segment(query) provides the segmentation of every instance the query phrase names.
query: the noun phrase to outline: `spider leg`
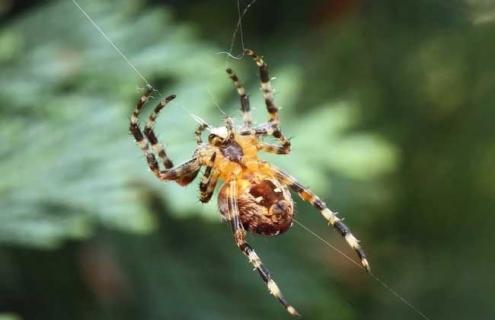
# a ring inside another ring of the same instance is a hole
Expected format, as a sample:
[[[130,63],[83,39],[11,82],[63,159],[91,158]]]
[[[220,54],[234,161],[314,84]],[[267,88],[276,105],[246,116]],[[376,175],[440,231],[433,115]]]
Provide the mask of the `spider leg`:
[[[244,52],[247,55],[253,58],[255,62],[259,69],[260,78],[261,82],[261,89],[265,102],[267,110],[269,114],[269,119],[268,123],[261,125],[260,128],[265,128],[266,134],[271,135],[279,141],[283,145],[288,145],[287,149],[290,149],[290,142],[283,134],[280,129],[279,125],[279,121],[278,108],[274,102],[273,91],[268,69],[268,65],[264,62],[262,58],[256,54],[253,50],[245,49]]]
[[[201,165],[201,163],[198,158],[194,158],[187,161],[175,167],[161,171],[157,174],[154,172],[157,177],[161,180],[172,180],[176,182],[180,185],[184,186],[192,182],[195,178],[199,172]]]
[[[293,306],[290,305],[284,297],[281,291],[271,276],[269,270],[265,267],[260,258],[246,240],[246,232],[243,227],[239,215],[239,211],[237,206],[236,185],[234,180],[230,185],[228,204],[229,203],[227,218],[231,226],[234,237],[235,243],[246,257],[265,283],[270,294],[276,298],[285,308],[291,315],[298,316],[300,315]]]
[[[228,117],[227,116],[224,120],[225,126],[228,132],[228,139],[230,140],[234,140],[235,134],[234,123],[232,118]]]
[[[136,142],[145,155],[150,169],[158,177],[160,173],[159,165],[154,155],[150,150],[148,141],[145,139],[141,130],[139,127],[138,118],[140,112],[149,98],[153,90],[152,86],[148,86],[144,94],[140,98],[137,103],[135,108],[131,116],[130,123],[130,131],[134,138]]]
[[[258,149],[258,150],[263,151],[268,153],[279,154],[289,154],[290,152],[290,143],[288,144],[277,145],[264,143],[260,143],[257,145]]]
[[[195,135],[197,144],[199,145],[203,143],[202,136],[203,131],[207,129],[208,128],[208,124],[204,123],[200,123],[195,131]]]
[[[296,179],[280,170],[272,167],[279,181],[289,186],[289,188],[298,193],[298,194],[303,200],[308,202],[320,211],[321,215],[331,224],[346,241],[351,248],[353,248],[359,258],[364,269],[369,272],[371,270],[365,254],[358,241],[351,232],[349,228],[343,223],[341,219],[337,217],[336,213],[332,212],[320,198],[309,189],[301,185]]]
[[[166,167],[166,170],[160,172],[159,164],[154,154],[150,149],[148,141],[139,127],[138,118],[139,114],[148,100],[153,90],[152,86],[148,86],[145,92],[138,101],[130,119],[130,131],[138,145],[145,155],[150,169],[156,177],[162,180],[173,180],[181,185],[185,185],[191,182],[197,174],[201,165],[200,161],[196,157],[174,168],[169,164],[164,161],[165,166],[170,165],[170,167]],[[144,133],[149,140],[151,136],[151,143],[156,142],[156,138],[150,126],[150,130]],[[169,101],[174,98],[169,98],[165,99],[165,101]],[[165,157],[159,156],[163,159],[168,159]]]
[[[216,152],[214,152],[211,157],[208,164],[206,166],[205,172],[199,186],[200,192],[200,201],[203,203],[207,203],[211,199],[212,195],[217,183],[218,178],[218,174],[213,170],[213,166],[215,161],[216,156]]]
[[[279,141],[283,149],[284,149],[287,151],[287,155],[290,151],[290,149],[291,145],[290,140],[285,137],[279,127],[277,125],[277,128],[270,134]]]
[[[255,128],[250,128],[242,130],[238,133],[241,135],[253,135],[261,137],[266,136],[273,136],[279,141],[280,145],[274,146],[275,150],[282,150],[279,152],[273,152],[270,150],[264,150],[267,149],[272,149],[269,147],[264,148],[264,146],[260,149],[271,153],[286,154],[290,153],[291,145],[290,140],[286,138],[278,127],[278,126],[268,122],[260,125]]]
[[[244,127],[249,129],[252,125],[252,119],[250,111],[250,104],[248,95],[246,93],[245,89],[232,69],[229,68],[225,70],[228,74],[230,79],[232,80],[235,87],[240,97],[241,108],[243,119]]]
[[[171,95],[160,101],[153,111],[150,115],[146,124],[144,128],[144,134],[147,138],[150,143],[153,150],[159,157],[162,161],[163,165],[168,169],[173,167],[173,163],[168,157],[166,153],[165,149],[161,143],[159,143],[153,130],[157,118],[159,113],[169,102],[175,98],[175,95]]]
[[[265,123],[253,128],[245,128],[240,130],[239,133],[241,135],[249,135],[262,136],[273,135],[273,131],[275,130],[274,125],[270,123]]]
[[[261,89],[263,96],[265,100],[266,107],[269,114],[269,122],[271,123],[278,124],[279,122],[278,109],[274,102],[273,95],[273,91],[267,65],[262,58],[257,55],[254,51],[249,49],[245,49],[244,52],[247,55],[253,58],[255,62],[258,67],[260,76],[261,84]]]

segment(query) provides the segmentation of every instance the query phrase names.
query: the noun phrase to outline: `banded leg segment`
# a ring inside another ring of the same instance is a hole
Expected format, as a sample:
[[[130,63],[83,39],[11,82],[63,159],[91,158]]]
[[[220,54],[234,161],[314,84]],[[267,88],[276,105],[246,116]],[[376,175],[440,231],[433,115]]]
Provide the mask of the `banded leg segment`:
[[[290,151],[291,145],[290,140],[285,137],[281,131],[278,127],[273,131],[272,136],[275,138],[279,141],[283,149],[284,149],[287,151],[287,155]]]
[[[212,196],[217,183],[218,177],[217,172],[214,172],[213,167],[215,160],[216,156],[216,152],[212,154],[212,155],[206,167],[205,172],[199,186],[200,192],[200,200],[202,203],[206,203],[210,200]]]
[[[264,132],[264,134],[272,136],[278,140],[285,150],[290,151],[290,141],[282,133],[279,126],[279,119],[278,110],[279,110],[274,101],[273,91],[268,69],[268,65],[264,62],[262,58],[256,54],[253,50],[245,49],[244,53],[252,58],[258,66],[261,84],[261,89],[269,117],[268,123],[262,125],[255,129],[255,132]]]
[[[274,104],[273,92],[267,64],[263,60],[262,58],[257,55],[254,51],[249,49],[245,49],[244,52],[248,56],[252,57],[258,67],[260,77],[262,94],[264,98],[267,110],[269,114],[269,122],[279,124],[278,107]]]
[[[272,136],[278,140],[280,144],[279,146],[274,146],[275,148],[280,149],[284,151],[278,154],[286,154],[290,153],[291,145],[290,140],[285,137],[281,131],[278,126],[271,123],[265,123],[255,128],[251,128],[242,130],[240,132],[241,135],[249,135],[264,136],[268,136],[266,135]],[[266,152],[271,152],[270,150]],[[277,153],[279,152],[274,152]]]
[[[158,162],[155,157],[152,151],[150,150],[148,141],[145,138],[139,126],[139,122],[138,120],[139,114],[150,97],[153,90],[152,86],[147,86],[145,93],[141,96],[136,105],[136,106],[131,115],[130,124],[130,132],[133,136],[136,142],[145,155],[150,169],[156,177],[160,178],[160,171]]]
[[[329,222],[346,241],[351,248],[355,251],[360,260],[362,267],[368,272],[371,270],[365,254],[358,241],[351,232],[349,228],[343,223],[341,219],[337,217],[336,213],[332,212],[320,198],[310,190],[301,185],[296,179],[278,169],[274,169],[277,179],[283,183],[289,186],[289,188],[295,192],[297,192],[301,199],[308,202],[320,211],[321,215]]]
[[[194,158],[181,164],[173,168],[167,169],[160,172],[158,176],[159,180],[172,180],[176,182],[180,185],[183,186],[187,185],[193,181],[196,177],[200,169],[201,165],[200,161],[196,158]]]
[[[243,123],[245,128],[250,128],[252,125],[252,119],[250,111],[250,104],[248,95],[246,93],[245,89],[232,69],[229,68],[225,70],[228,73],[229,77],[233,82],[239,96],[240,96],[241,110],[243,118]]]
[[[273,296],[282,304],[289,314],[296,316],[300,316],[297,310],[291,305],[287,302],[278,286],[275,282],[271,277],[269,270],[264,266],[261,260],[252,247],[248,243],[243,240],[236,241],[236,244],[247,258],[251,264],[259,274],[263,281],[266,283],[269,293]]]
[[[195,136],[197,144],[199,145],[203,143],[202,137],[202,133],[209,127],[205,122],[201,122],[203,123],[200,123],[195,131]]]
[[[162,144],[158,142],[157,138],[153,130],[157,118],[160,111],[172,100],[177,96],[171,95],[160,101],[153,111],[150,115],[148,120],[144,128],[144,134],[147,138],[150,143],[153,150],[160,158],[165,168],[169,169],[173,167],[173,163],[168,157],[166,153],[165,149]]]
[[[226,117],[224,120],[225,126],[227,130],[228,134],[228,139],[230,140],[234,140],[235,136],[235,131],[233,119],[229,117]]]
[[[290,144],[286,144],[278,145],[263,143],[259,143],[258,146],[258,150],[263,151],[268,153],[279,154],[289,154],[290,152]]]
[[[200,196],[200,200],[202,203],[206,203],[210,201],[215,189],[218,182],[218,178],[219,176],[217,172],[213,171],[213,172],[208,179],[207,183],[206,181],[206,186],[204,190],[205,191],[201,191]]]
[[[246,257],[247,257],[249,262],[259,274],[261,278],[265,283],[268,289],[269,293],[277,299],[291,315],[298,316],[300,315],[294,307],[290,305],[284,297],[280,289],[272,278],[270,273],[252,247],[246,242],[246,233],[240,221],[239,212],[237,205],[237,200],[235,182],[232,182],[230,186],[229,199],[229,214],[226,215],[227,219],[230,223],[234,236],[235,243]]]
[[[191,182],[196,176],[200,168],[200,162],[196,157],[174,168],[173,167],[167,168],[163,171],[160,171],[159,164],[154,154],[150,148],[148,140],[146,138],[151,139],[152,143],[157,144],[156,138],[152,130],[152,124],[148,126],[149,130],[145,132],[144,136],[139,126],[138,118],[141,111],[148,100],[154,89],[149,85],[143,95],[138,101],[130,119],[130,132],[133,136],[136,142],[145,155],[150,169],[155,176],[161,180],[172,180],[181,185],[185,185]],[[154,117],[150,116],[150,121],[153,123],[156,116]]]

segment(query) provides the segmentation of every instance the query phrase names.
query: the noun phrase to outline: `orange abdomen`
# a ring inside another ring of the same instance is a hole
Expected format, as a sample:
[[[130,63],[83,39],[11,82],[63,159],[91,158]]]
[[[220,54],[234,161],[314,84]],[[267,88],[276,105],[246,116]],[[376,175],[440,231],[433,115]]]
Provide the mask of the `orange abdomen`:
[[[288,230],[291,226],[294,213],[294,205],[289,191],[286,187],[276,180],[270,177],[252,177],[248,179],[237,179],[238,186],[235,199],[237,206],[240,220],[245,230],[255,233],[268,236],[280,234]],[[219,192],[218,201],[219,210],[226,219],[230,220],[232,216],[232,209],[229,204],[229,195],[231,192],[231,184],[225,184]]]

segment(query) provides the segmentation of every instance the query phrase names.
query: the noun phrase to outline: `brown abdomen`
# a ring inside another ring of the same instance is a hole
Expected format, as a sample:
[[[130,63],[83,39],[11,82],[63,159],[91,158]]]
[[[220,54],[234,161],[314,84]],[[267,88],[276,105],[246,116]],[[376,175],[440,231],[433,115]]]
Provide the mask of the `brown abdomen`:
[[[293,210],[293,202],[289,191],[286,187],[276,180],[271,178],[255,179],[249,180],[249,185],[241,190],[238,190],[236,199],[240,220],[244,228],[248,231],[263,235],[276,235],[286,231],[292,226]],[[231,189],[229,184],[225,184],[219,192],[218,203],[220,211],[224,217],[228,220],[231,215],[229,204],[229,194]],[[241,181],[240,185],[244,185],[245,181]]]

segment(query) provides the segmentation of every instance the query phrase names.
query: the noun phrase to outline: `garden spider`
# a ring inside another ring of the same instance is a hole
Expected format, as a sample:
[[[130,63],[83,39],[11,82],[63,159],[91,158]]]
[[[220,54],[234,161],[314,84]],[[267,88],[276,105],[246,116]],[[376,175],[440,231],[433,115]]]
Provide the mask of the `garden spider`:
[[[304,200],[312,204],[322,215],[345,239],[358,255],[364,268],[369,272],[369,264],[357,240],[346,225],[326,205],[322,200],[311,191],[303,186],[294,178],[268,163],[258,158],[257,153],[261,151],[278,154],[288,154],[290,150],[290,142],[282,133],[279,126],[278,109],[273,100],[273,93],[267,65],[254,51],[246,49],[244,53],[253,58],[258,67],[261,81],[261,89],[269,116],[268,122],[253,128],[252,123],[249,99],[237,76],[230,68],[226,70],[240,97],[241,109],[243,116],[243,125],[237,128],[228,116],[223,127],[212,127],[202,121],[195,132],[197,147],[191,160],[174,167],[163,146],[158,142],[153,129],[158,114],[175,96],[168,96],[155,107],[142,131],[138,124],[138,116],[154,89],[150,85],[138,102],[130,120],[130,131],[145,155],[150,169],[159,180],[172,180],[183,186],[193,181],[202,166],[206,167],[200,186],[200,202],[207,203],[211,198],[218,180],[225,181],[218,194],[218,206],[221,213],[231,226],[235,243],[247,258],[266,284],[271,295],[278,299],[291,315],[299,314],[286,300],[259,257],[246,241],[247,231],[268,236],[277,235],[288,230],[292,225],[294,206],[289,189],[295,192]],[[267,144],[262,141],[263,136],[273,136],[280,144]],[[202,134],[205,129],[211,131],[207,142],[203,142]],[[155,155],[159,157],[165,169],[161,169]]]

